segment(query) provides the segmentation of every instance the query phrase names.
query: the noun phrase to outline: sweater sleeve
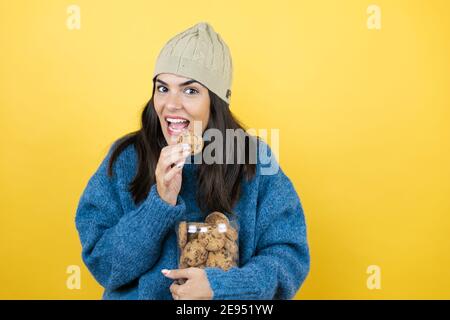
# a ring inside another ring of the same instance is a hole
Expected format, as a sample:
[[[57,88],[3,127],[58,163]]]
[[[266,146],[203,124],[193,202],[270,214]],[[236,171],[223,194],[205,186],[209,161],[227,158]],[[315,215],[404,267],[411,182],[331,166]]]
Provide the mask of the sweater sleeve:
[[[111,151],[90,179],[79,201],[75,221],[82,247],[82,257],[84,262],[97,281],[106,289],[114,290],[138,278],[153,266],[160,254],[160,250],[164,237],[185,211],[185,205],[183,199],[179,197],[176,206],[171,206],[160,198],[155,185],[152,186],[145,200],[133,211],[124,212],[120,200],[119,192],[124,192],[117,182],[116,174],[111,177],[107,176],[107,168]],[[120,167],[120,155],[114,166],[115,171],[117,162]]]
[[[210,285],[213,291],[213,299],[217,300],[234,299],[246,299],[250,300],[259,299],[291,299],[296,293],[304,281],[309,271],[310,263],[309,248],[307,243],[305,219],[300,200],[291,182],[280,169],[277,174],[270,176],[261,176],[262,183],[261,187],[261,197],[258,204],[256,227],[255,233],[257,234],[255,254],[244,266],[232,268],[226,272],[217,268],[205,268]]]

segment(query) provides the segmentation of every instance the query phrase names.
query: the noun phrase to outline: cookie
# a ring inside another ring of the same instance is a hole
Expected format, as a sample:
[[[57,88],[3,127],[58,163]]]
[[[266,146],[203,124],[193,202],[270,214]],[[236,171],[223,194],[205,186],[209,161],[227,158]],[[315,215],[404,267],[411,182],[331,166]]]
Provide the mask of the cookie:
[[[236,229],[229,225],[228,224],[225,234],[228,239],[232,241],[237,241],[238,237],[238,233]]]
[[[196,233],[189,234],[188,232],[188,241],[191,241],[198,238],[198,234]]]
[[[178,244],[180,249],[183,249],[185,246],[187,242],[187,224],[185,221],[181,221],[178,228]]]
[[[208,252],[205,247],[205,243],[198,239],[194,239],[186,244],[182,252],[180,262],[191,267],[194,267],[204,263],[207,259],[208,255]]]
[[[190,131],[184,131],[178,138],[178,143],[187,144],[191,145],[191,152],[193,155],[198,153],[202,151],[203,147],[203,141],[202,137],[197,135]]]
[[[206,264],[207,267],[213,267],[220,268],[226,271],[230,269],[231,267],[236,266],[236,262],[233,260],[231,255],[224,248],[220,250],[213,252],[209,252]]]
[[[218,225],[220,231],[225,233],[227,237],[228,238],[233,241],[236,241],[238,237],[238,233],[236,229],[231,226],[229,220],[225,214],[216,211],[211,213],[206,217],[205,222]]]
[[[179,270],[180,269],[188,268],[190,266],[185,262],[185,258],[182,254],[180,257],[178,268],[179,266]]]
[[[213,224],[224,223],[228,225],[229,224],[229,220],[227,217],[227,216],[220,212],[215,211],[215,212],[210,213],[205,219],[205,222],[208,223]]]
[[[225,244],[225,238],[226,240],[224,233],[219,232],[219,231],[216,227],[210,229],[209,232],[201,233],[197,236],[199,240],[204,240],[206,244],[205,248],[209,251],[215,251],[219,250],[223,248]]]
[[[224,249],[229,252],[233,259],[236,260],[238,259],[239,252],[238,251],[238,247],[237,243],[226,238],[225,240]]]

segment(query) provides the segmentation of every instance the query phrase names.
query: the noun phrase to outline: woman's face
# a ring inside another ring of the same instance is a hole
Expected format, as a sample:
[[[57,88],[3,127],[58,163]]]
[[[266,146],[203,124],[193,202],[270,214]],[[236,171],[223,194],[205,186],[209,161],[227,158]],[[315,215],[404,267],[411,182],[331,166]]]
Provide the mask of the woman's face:
[[[208,89],[199,83],[192,79],[168,73],[162,73],[157,76],[155,81],[154,106],[160,122],[164,136],[168,144],[173,144],[173,138],[179,135],[185,130],[194,130],[194,121],[201,121],[202,133],[205,129],[209,120],[210,110],[210,101]]]

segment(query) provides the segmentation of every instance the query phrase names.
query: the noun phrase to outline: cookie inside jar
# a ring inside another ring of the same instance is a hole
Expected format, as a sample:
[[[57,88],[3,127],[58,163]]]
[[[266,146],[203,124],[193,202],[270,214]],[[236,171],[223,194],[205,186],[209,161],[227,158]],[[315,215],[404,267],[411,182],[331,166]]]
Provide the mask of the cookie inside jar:
[[[239,262],[238,233],[238,224],[234,221],[230,221],[225,214],[218,212],[213,212],[206,217],[205,222],[194,222],[182,221],[178,224],[177,231],[178,253],[178,264],[179,268],[187,268],[191,267],[204,268],[210,267],[219,268],[227,271],[233,267],[237,267]]]

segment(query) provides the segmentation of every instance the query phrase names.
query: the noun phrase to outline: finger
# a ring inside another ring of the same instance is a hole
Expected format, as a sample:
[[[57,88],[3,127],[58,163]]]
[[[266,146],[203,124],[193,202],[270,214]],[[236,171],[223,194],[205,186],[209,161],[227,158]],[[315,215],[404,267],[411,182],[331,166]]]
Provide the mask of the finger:
[[[183,161],[181,161],[172,168],[164,175],[163,180],[164,183],[167,184],[179,173],[181,172],[185,162]]]
[[[162,172],[167,173],[172,169],[172,168],[178,165],[178,167],[182,167],[184,164],[189,153],[188,151],[187,153],[183,153],[178,155],[174,155],[168,159],[164,160],[163,167],[165,171]]]
[[[170,291],[172,295],[176,300],[180,299],[180,285],[176,284],[176,282],[174,282],[169,288]]]
[[[156,172],[157,181],[158,185],[160,183],[166,186],[169,186],[172,181],[179,176],[181,176],[184,165],[184,161],[183,161],[176,165],[178,165],[179,166],[175,166],[166,173],[158,174],[160,173]]]
[[[181,168],[184,164],[189,153],[185,153],[183,154],[175,155],[169,158],[161,160],[157,165],[157,167],[155,171],[158,175],[162,177],[166,174],[173,168],[177,165]]]
[[[172,294],[178,294],[178,287],[181,285],[179,285],[175,282],[174,282],[170,285],[169,289]]]
[[[167,146],[161,149],[161,153],[160,156],[164,157],[172,153],[180,152],[184,150],[189,149],[191,148],[190,144],[184,143],[177,143],[179,144]]]
[[[187,148],[186,144],[176,144],[178,145],[169,146],[162,148],[160,154],[158,161],[158,165],[159,164],[163,163],[165,159],[169,157],[173,154],[176,153],[180,153]]]
[[[173,164],[177,163],[181,160],[185,160],[191,153],[191,150],[189,149],[187,150],[185,149],[181,152],[175,153],[177,152],[172,153],[169,157],[169,163]]]
[[[183,278],[188,279],[192,276],[190,268],[186,268],[188,269],[175,269],[171,270],[163,269],[162,272],[165,276],[171,279],[178,279]]]
[[[182,160],[185,160],[187,156],[191,155],[190,146],[189,149],[180,149],[174,150],[167,154],[162,157],[159,161],[159,165],[161,166],[162,172],[166,172],[170,169],[173,164],[177,163]]]

